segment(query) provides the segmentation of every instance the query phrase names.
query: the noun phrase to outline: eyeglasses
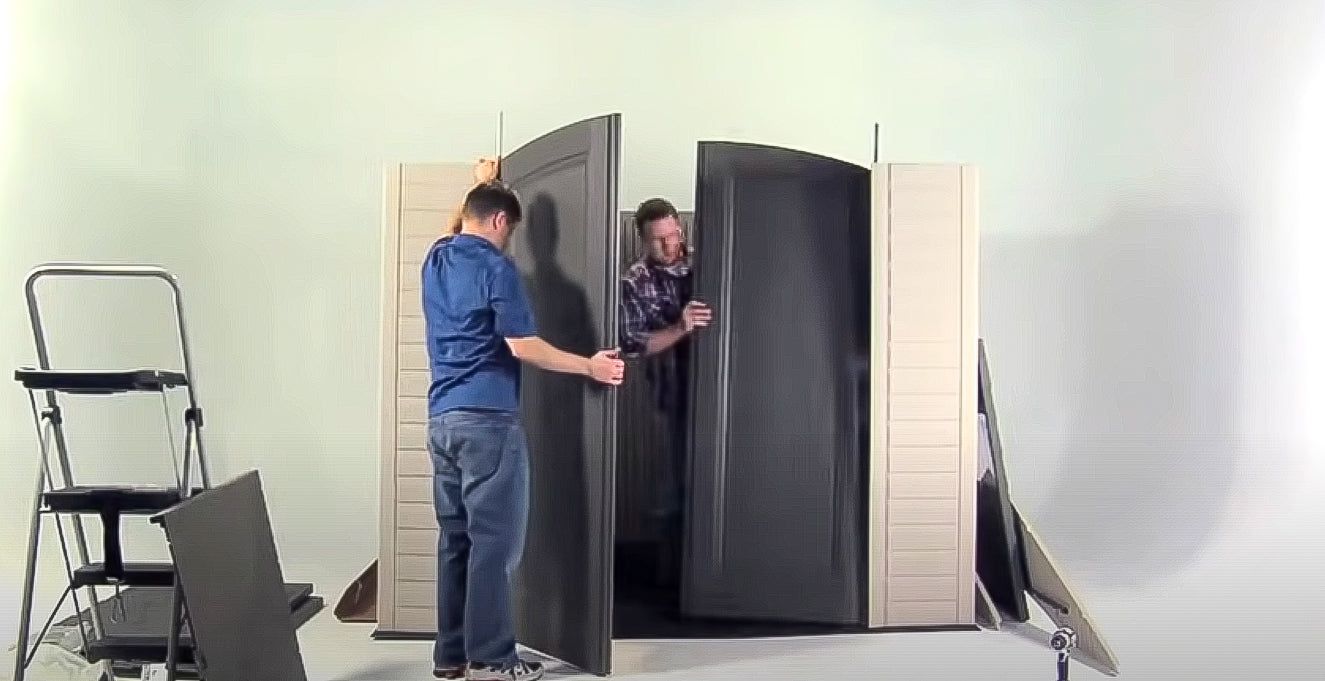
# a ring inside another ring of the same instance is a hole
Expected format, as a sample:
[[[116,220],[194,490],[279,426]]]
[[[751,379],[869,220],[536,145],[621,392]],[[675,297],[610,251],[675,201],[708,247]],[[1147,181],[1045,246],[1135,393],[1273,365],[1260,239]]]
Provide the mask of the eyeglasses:
[[[649,241],[663,244],[664,245],[673,245],[683,243],[685,242],[685,236],[682,230],[677,231],[667,235],[659,237],[652,237]]]

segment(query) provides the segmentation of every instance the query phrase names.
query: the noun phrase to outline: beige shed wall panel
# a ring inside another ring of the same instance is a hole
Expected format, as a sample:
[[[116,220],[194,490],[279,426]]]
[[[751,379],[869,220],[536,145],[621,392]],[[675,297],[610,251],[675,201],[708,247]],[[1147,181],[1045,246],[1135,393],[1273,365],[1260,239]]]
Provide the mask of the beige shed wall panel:
[[[413,555],[430,557],[435,560],[438,535],[438,529],[400,529],[396,531],[398,550],[401,555]]]
[[[894,164],[875,167],[873,248],[872,252],[871,509],[869,618],[872,626],[897,626],[974,624],[974,555],[975,415],[976,327],[974,174],[968,167],[952,164]]]
[[[435,573],[436,537],[436,523],[432,503],[432,469],[426,450],[426,397],[429,380],[422,314],[419,269],[429,247],[444,234],[465,193],[473,185],[472,166],[466,163],[404,164],[388,168],[383,233],[382,395],[381,492],[378,610],[379,626],[382,631],[429,631],[435,627],[435,604],[418,585]]]
[[[432,466],[429,454],[425,449],[399,449],[397,455],[397,468],[398,474],[406,476],[424,476],[432,474]]]
[[[397,478],[397,503],[432,503],[432,475],[427,476],[401,476]]]
[[[428,632],[435,631],[436,625],[435,605],[430,607],[410,606],[401,606],[396,614],[394,631],[402,632]]]
[[[430,372],[426,370],[403,370],[398,373],[398,398],[426,398],[430,383]]]
[[[402,581],[436,580],[437,562],[434,556],[424,556],[403,554],[398,557],[398,577]]]

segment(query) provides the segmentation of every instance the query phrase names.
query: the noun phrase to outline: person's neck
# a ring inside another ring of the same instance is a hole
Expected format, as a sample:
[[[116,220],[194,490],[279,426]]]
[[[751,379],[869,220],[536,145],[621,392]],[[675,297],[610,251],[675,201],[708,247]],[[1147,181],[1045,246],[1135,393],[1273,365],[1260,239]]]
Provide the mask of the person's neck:
[[[502,239],[490,230],[479,228],[468,227],[462,226],[459,234],[469,235],[485,239],[500,250],[504,247],[504,243]]]

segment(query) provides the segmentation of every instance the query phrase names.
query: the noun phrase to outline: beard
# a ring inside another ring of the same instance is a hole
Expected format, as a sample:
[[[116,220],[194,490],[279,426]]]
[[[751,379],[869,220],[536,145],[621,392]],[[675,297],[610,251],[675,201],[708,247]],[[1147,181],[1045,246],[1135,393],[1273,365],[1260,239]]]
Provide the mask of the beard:
[[[683,248],[676,258],[670,263],[663,263],[659,262],[659,268],[673,276],[680,277],[684,277],[690,273],[691,267],[689,256],[690,254]]]

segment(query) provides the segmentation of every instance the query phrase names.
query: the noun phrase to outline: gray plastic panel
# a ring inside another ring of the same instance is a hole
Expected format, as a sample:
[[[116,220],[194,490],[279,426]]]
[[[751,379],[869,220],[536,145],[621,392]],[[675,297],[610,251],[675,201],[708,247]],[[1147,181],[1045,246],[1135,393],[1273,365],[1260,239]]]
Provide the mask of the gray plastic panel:
[[[208,681],[250,681],[258,679],[306,680],[306,674],[258,471],[250,471],[223,485],[207,490],[156,516],[165,532],[189,615],[196,660],[200,662],[200,675]]]
[[[522,414],[531,450],[531,507],[526,551],[516,579],[517,632],[520,643],[594,674],[608,674],[611,661],[613,514],[615,501],[616,391],[582,378],[525,367],[522,377]],[[615,345],[618,291],[617,196],[620,116],[615,114],[582,121],[549,133],[517,149],[502,160],[501,177],[521,195],[526,220],[514,230],[510,251],[523,275],[541,337],[559,348],[584,356]]]
[[[685,612],[694,616],[841,624],[863,624],[863,601],[869,340],[870,170],[849,163],[783,148],[706,141],[699,144],[694,236],[697,298],[713,306],[715,323],[695,336],[692,388],[691,490],[682,601]]]

